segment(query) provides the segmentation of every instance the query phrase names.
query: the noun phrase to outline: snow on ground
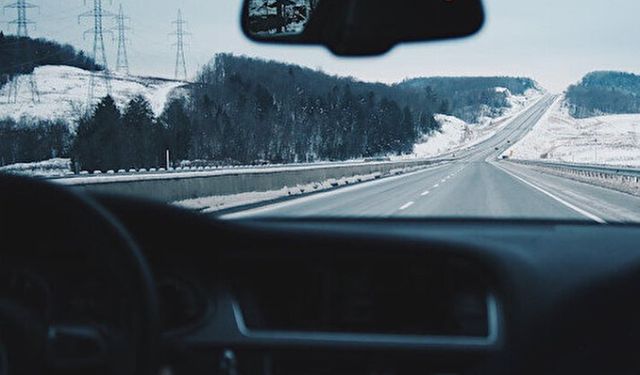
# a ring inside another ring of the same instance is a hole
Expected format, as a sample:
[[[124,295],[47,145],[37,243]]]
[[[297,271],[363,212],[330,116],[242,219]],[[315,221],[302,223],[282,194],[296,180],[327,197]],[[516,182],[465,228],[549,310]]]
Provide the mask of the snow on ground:
[[[482,116],[477,124],[469,124],[458,118],[441,114],[437,114],[435,118],[441,126],[441,130],[425,136],[424,142],[419,143],[414,146],[413,154],[405,156],[402,158],[425,157],[431,157],[467,148],[479,143],[491,137],[498,131],[508,124],[511,119],[541,98],[545,93],[541,90],[527,90],[524,95],[516,96],[509,94],[506,88],[497,87],[495,91],[507,92],[509,102],[510,106],[500,118],[491,118],[486,116]]]
[[[505,155],[515,159],[560,161],[565,162],[640,167],[640,114],[616,115],[601,116],[582,119],[576,119],[570,116],[564,104],[564,97],[561,96],[528,135],[505,152]]]
[[[380,173],[371,174],[337,179],[331,179],[321,182],[299,185],[292,187],[285,187],[281,189],[261,192],[251,192],[219,196],[212,196],[175,202],[174,204],[184,208],[201,211],[205,213],[209,213],[231,208],[269,201],[290,196],[297,196],[307,193],[328,190],[339,186],[343,186],[373,180],[380,177]]]
[[[39,162],[27,163],[21,163],[0,167],[0,172],[16,174],[23,174],[35,177],[53,177],[71,174],[71,163],[70,159],[57,158]]]
[[[413,151],[414,155],[421,157],[429,157],[449,152],[460,148],[464,145],[469,144],[474,137],[474,134],[469,124],[453,116],[441,115],[439,114],[434,117],[441,127],[441,129],[429,135],[425,142],[415,145]]]
[[[18,103],[8,103],[8,94],[10,83],[0,89],[0,118],[12,118],[17,120],[23,117],[42,119],[76,119],[85,111],[88,98],[88,86],[92,72],[68,66],[43,66],[35,69],[32,75],[35,80],[39,94],[39,103],[33,103],[28,76],[18,77],[19,83]],[[156,115],[161,113],[171,92],[179,87],[186,85],[184,81],[177,81],[154,78],[119,75],[112,73],[111,82],[112,94],[118,105],[122,107],[133,97],[137,95],[142,95],[150,101],[153,110]],[[95,81],[96,85],[95,96],[100,97],[107,95],[105,82],[100,73],[96,73]]]
[[[237,207],[273,201],[283,198],[299,196],[315,192],[321,192],[350,185],[354,185],[379,179],[414,172],[424,168],[424,166],[411,167],[395,169],[383,174],[379,172],[327,180],[305,184],[300,184],[290,187],[283,187],[282,189],[259,192],[255,191],[251,192],[235,194],[204,197],[173,202],[174,205],[188,209],[200,211],[206,213],[210,213]]]

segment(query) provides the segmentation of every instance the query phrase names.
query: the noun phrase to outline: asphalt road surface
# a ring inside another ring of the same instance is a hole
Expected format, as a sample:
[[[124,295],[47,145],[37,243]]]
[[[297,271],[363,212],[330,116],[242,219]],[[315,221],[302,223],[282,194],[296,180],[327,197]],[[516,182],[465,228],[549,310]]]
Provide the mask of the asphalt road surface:
[[[640,198],[612,190],[538,172],[528,167],[499,160],[501,154],[530,131],[557,98],[551,95],[545,97],[517,116],[493,137],[471,148],[456,154],[457,161],[431,167],[416,172],[352,186],[228,215],[224,218],[271,217],[394,217],[481,218],[585,220],[599,222],[640,221]]]

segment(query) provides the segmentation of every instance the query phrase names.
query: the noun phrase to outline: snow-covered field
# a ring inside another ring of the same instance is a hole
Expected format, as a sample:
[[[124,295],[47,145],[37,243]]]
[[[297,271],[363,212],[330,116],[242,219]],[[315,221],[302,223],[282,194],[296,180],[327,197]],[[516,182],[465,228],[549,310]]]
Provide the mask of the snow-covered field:
[[[576,119],[570,116],[564,105],[564,97],[560,96],[547,113],[528,135],[504,153],[511,158],[529,160],[544,160],[577,163],[595,164],[640,167],[640,114],[616,115],[601,116],[582,119]]]
[[[493,136],[495,133],[508,124],[509,120],[539,99],[545,94],[542,90],[529,90],[523,95],[519,96],[509,95],[508,99],[511,105],[500,118],[491,118],[484,115],[477,124],[469,124],[458,118],[441,114],[434,116],[441,126],[440,131],[426,136],[424,142],[419,143],[414,146],[413,154],[407,157],[431,157],[467,148],[483,141]],[[501,90],[508,91],[506,88],[496,88],[496,90]]]
[[[76,119],[85,112],[88,99],[88,84],[92,73],[81,69],[65,66],[45,66],[36,68],[33,74],[39,93],[39,102],[34,103],[32,99],[28,76],[23,76],[15,79],[19,79],[18,103],[9,103],[8,96],[10,84],[5,85],[0,91],[0,118],[12,118],[17,120],[23,117],[41,119],[59,119],[72,120]],[[154,78],[118,75],[112,73],[111,79],[112,95],[119,106],[123,106],[132,98],[137,95],[142,95],[149,100],[155,114],[159,114],[163,109],[168,98],[172,91],[186,84],[185,82]],[[100,97],[107,95],[105,81],[100,74],[96,73],[95,81],[96,87],[95,96]]]

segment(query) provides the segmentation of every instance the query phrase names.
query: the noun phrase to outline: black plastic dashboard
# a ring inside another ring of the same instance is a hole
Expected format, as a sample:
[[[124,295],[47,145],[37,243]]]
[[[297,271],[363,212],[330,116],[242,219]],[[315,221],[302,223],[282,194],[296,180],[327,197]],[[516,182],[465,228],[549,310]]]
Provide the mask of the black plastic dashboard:
[[[160,284],[168,274],[183,281],[160,296],[174,311],[188,311],[191,319],[174,315],[174,327],[165,332],[167,360],[179,373],[198,373],[202,369],[237,367],[243,373],[380,373],[632,373],[640,368],[635,352],[640,346],[640,305],[636,302],[640,281],[640,227],[628,225],[606,226],[578,223],[495,221],[347,220],[324,219],[223,222],[165,206],[102,197],[101,201],[123,222],[145,253]]]

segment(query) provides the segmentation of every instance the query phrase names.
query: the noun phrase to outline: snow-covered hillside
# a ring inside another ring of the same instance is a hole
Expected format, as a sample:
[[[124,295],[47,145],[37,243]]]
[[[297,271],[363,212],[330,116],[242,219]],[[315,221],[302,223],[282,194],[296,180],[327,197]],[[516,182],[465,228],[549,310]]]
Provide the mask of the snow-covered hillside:
[[[34,103],[30,92],[29,79],[24,76],[20,79],[18,99],[17,103],[8,103],[9,83],[0,90],[0,118],[12,118],[17,120],[22,117],[29,117],[39,119],[59,119],[72,120],[76,119],[85,111],[88,98],[88,85],[91,73],[81,69],[65,66],[45,66],[36,68],[33,74],[39,93],[39,102]],[[158,114],[162,111],[169,96],[174,90],[187,84],[184,82],[155,78],[115,75],[111,77],[112,94],[118,105],[123,106],[133,97],[141,94],[150,101],[154,112]],[[104,79],[97,75],[95,96],[103,96],[107,93]]]
[[[559,97],[547,113],[527,136],[504,153],[513,159],[542,160],[640,167],[640,114],[598,116],[582,119],[576,119],[570,116],[564,102],[564,97]]]
[[[485,140],[492,136],[499,130],[507,124],[512,117],[521,112],[543,96],[545,91],[539,90],[529,90],[523,95],[516,96],[509,94],[507,88],[497,88],[495,90],[503,90],[500,92],[507,92],[510,107],[500,118],[492,118],[488,116],[481,116],[479,122],[475,124],[469,124],[458,118],[441,114],[434,116],[441,126],[441,130],[426,136],[424,141],[414,146],[414,151],[412,157],[431,157],[467,148]]]
[[[440,131],[435,132],[428,137],[425,141],[414,146],[414,155],[421,157],[429,157],[434,156],[458,149],[465,145],[470,144],[474,137],[474,134],[469,125],[463,121],[453,116],[441,115],[436,115],[435,117],[441,127]]]

